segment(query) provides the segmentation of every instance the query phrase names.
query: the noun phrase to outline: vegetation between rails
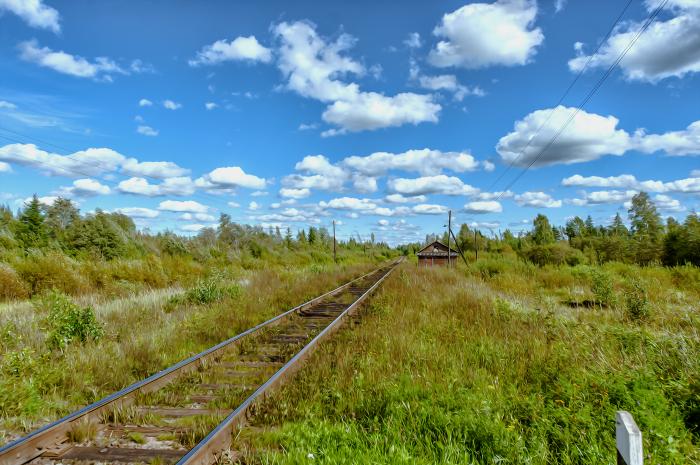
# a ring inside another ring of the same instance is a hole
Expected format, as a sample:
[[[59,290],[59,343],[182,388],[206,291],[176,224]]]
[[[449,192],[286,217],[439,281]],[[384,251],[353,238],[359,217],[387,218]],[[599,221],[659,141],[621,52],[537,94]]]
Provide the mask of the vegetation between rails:
[[[345,330],[316,353],[297,379],[265,404],[255,423],[272,431],[239,444],[251,451],[249,459],[256,463],[337,463],[609,464],[615,460],[615,410],[630,410],[643,431],[647,463],[679,464],[700,463],[700,317],[698,313],[699,286],[670,286],[677,278],[671,270],[620,265],[602,268],[538,267],[500,258],[497,272],[487,274],[479,263],[453,271],[442,269],[417,269],[409,263],[393,276],[372,301],[358,330]],[[628,299],[644,299],[648,312],[641,318],[628,311]],[[648,290],[642,298],[637,295],[637,285]],[[571,304],[585,300],[596,302],[589,306]],[[635,275],[635,284],[628,288],[626,280]],[[697,277],[698,269],[682,271]],[[254,450],[268,450],[261,455]]]

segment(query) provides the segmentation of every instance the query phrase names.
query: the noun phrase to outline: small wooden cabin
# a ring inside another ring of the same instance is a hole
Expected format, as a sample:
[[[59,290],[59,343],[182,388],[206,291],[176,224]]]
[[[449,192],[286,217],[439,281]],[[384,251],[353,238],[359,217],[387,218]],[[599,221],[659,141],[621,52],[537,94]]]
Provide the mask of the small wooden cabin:
[[[418,258],[418,266],[422,267],[441,266],[447,266],[449,261],[455,262],[458,257],[458,253],[439,241],[435,241],[426,246],[418,252],[416,254]]]

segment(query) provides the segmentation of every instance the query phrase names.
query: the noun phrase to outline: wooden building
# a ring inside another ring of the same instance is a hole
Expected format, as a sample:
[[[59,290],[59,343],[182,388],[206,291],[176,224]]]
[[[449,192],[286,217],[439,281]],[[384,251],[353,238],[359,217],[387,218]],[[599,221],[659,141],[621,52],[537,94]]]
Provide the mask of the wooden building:
[[[448,249],[448,246],[438,241],[434,241],[433,243],[429,244],[415,254],[418,256],[418,264],[420,267],[443,266],[447,266],[449,261],[455,262],[458,257],[458,253],[453,249]]]

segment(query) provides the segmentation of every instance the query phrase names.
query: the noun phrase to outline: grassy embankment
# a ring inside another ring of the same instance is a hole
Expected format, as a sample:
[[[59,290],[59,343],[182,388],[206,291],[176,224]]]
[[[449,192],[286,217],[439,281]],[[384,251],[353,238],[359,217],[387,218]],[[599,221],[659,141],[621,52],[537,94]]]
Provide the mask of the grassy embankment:
[[[409,262],[388,281],[371,303],[359,328],[342,331],[315,354],[296,380],[273,397],[255,420],[258,426],[272,430],[252,439],[252,449],[271,451],[251,458],[256,463],[345,463],[612,464],[615,459],[615,410],[630,410],[643,432],[648,464],[700,464],[700,269],[690,267],[670,269],[613,264],[597,267],[537,267],[499,257],[455,270],[418,270]]]
[[[154,289],[131,297],[112,299],[100,293],[75,298],[75,303],[63,294],[42,293],[32,300],[0,304],[0,445],[21,433],[57,418],[166,367],[246,329],[280,312],[334,287],[374,267],[377,259],[373,260],[354,259],[355,265],[301,265],[290,268],[268,264],[267,269],[246,269],[234,263],[184,290],[177,288]]]

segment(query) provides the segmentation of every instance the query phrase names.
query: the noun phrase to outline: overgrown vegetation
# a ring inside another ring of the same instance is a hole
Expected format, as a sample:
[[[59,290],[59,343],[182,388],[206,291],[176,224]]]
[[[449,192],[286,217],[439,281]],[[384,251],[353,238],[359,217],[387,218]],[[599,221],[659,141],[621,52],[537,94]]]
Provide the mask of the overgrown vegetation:
[[[408,264],[388,282],[369,306],[359,328],[342,331],[306,365],[297,380],[268,402],[256,418],[256,426],[272,428],[270,432],[238,443],[250,451],[252,463],[314,463],[495,464],[609,464],[615,461],[615,411],[630,410],[644,433],[645,464],[700,464],[699,407],[700,352],[698,286],[673,288],[673,270],[613,264],[592,271],[590,267],[535,266],[516,259],[488,258],[498,273],[482,273],[483,267],[420,270]],[[639,289],[646,289],[647,307],[655,309],[643,319],[629,319],[625,295],[635,295]],[[570,307],[569,300],[596,299],[593,307]],[[596,294],[607,296],[615,296],[601,308]]]
[[[71,200],[59,198],[50,206],[42,205],[35,196],[16,216],[8,207],[0,207],[0,301],[24,299],[55,290],[71,296],[81,296],[92,293],[110,296],[129,295],[136,291],[177,286],[189,287],[194,285],[205,294],[187,297],[196,300],[206,297],[206,293],[216,291],[211,286],[206,290],[206,283],[212,284],[211,275],[224,274],[231,269],[253,269],[294,266],[323,268],[333,263],[332,240],[325,228],[310,227],[293,238],[290,229],[284,234],[278,227],[270,230],[233,223],[228,215],[222,214],[217,228],[206,228],[195,237],[184,237],[168,232],[153,234],[137,231],[133,221],[124,214],[100,211],[82,216]],[[352,239],[338,242],[337,263],[345,265],[386,259],[396,253],[385,244],[371,242],[363,243]]]

